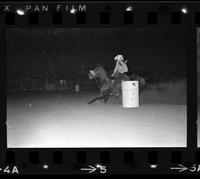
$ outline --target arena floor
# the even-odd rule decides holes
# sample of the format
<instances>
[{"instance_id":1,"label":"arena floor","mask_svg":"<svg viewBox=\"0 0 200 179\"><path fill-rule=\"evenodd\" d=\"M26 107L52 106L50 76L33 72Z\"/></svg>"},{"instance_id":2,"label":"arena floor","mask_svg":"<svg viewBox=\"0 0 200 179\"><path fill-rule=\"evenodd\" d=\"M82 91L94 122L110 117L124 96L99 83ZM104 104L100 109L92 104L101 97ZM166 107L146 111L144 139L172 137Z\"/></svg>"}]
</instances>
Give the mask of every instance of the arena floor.
<instances>
[{"instance_id":1,"label":"arena floor","mask_svg":"<svg viewBox=\"0 0 200 179\"><path fill-rule=\"evenodd\" d=\"M123 108L121 104L121 99L115 97L111 97L107 104L103 104L103 101L99 101L89 105L87 102L99 93L94 91L66 92L31 92L10 94L7 98L7 128L8 148L15 148L21 147L28 148L49 148L96 147L182 147L186 147L187 126L186 103L186 91L183 87L177 89L173 87L165 90L158 86L146 89L140 96L140 108Z\"/></svg>"}]
</instances>

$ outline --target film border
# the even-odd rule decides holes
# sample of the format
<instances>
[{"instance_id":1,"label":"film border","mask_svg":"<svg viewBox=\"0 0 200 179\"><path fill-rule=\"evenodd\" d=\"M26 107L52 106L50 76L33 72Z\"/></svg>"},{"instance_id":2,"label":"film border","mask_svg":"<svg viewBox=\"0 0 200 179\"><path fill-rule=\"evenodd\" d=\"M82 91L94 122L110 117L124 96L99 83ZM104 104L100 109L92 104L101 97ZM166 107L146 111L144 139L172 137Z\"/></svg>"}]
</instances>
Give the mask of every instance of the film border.
<instances>
[{"instance_id":1,"label":"film border","mask_svg":"<svg viewBox=\"0 0 200 179\"><path fill-rule=\"evenodd\" d=\"M39 24L28 24L28 14L21 19L17 16L13 25L5 25L5 14L0 9L0 59L5 59L0 61L1 80L3 88L1 88L1 109L5 113L1 113L0 134L0 160L0 168L18 166L20 173L86 173L79 169L90 165L95 166L98 164L105 165L107 169L106 173L175 173L179 171L169 170L173 163L175 165L181 164L185 166L191 167L200 163L200 152L197 146L197 127L196 123L197 117L197 79L196 36L196 29L200 25L195 23L195 12L199 12L200 6L198 2L183 3L179 2L171 3L148 3L147 7L145 3L132 3L127 2L121 3L89 3L85 2L87 7L86 14L86 24L76 24L77 16L63 11L63 24L57 25L51 23L52 13L49 11L43 15L43 12L39 12ZM6 130L6 82L5 77L6 71L5 67L6 51L6 29L14 27L34 28L49 27L92 27L96 28L101 27L134 27L159 27L161 26L168 26L176 28L187 28L187 49L188 75L187 84L188 88L187 99L188 105L187 114L188 118L187 123L187 148L97 148L85 148L75 149L69 148L63 149L59 148L47 149L28 149L7 148ZM134 7L134 19L133 24L124 24L124 9L128 6ZM181 23L173 24L171 19L173 12L176 12L174 16L178 19L180 8L184 6L189 9L189 14L181 14ZM148 24L147 19L147 14L153 11L158 21L154 24ZM110 23L100 24L100 11L110 16ZM24 3L10 3L14 9L20 7ZM53 7L53 3L48 4ZM56 164L57 158L60 158ZM67 21L68 17L71 21ZM69 5L74 3L69 2Z\"/></svg>"}]
</instances>

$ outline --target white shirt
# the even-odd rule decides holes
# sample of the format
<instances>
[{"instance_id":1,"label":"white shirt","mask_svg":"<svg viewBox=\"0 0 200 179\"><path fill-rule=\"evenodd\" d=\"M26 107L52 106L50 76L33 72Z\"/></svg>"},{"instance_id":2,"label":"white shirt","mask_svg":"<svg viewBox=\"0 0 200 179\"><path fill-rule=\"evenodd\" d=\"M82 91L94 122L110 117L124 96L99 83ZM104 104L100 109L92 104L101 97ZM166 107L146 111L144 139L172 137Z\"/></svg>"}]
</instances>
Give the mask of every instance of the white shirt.
<instances>
[{"instance_id":1,"label":"white shirt","mask_svg":"<svg viewBox=\"0 0 200 179\"><path fill-rule=\"evenodd\" d=\"M128 72L128 68L125 62L121 61L123 62L118 62L117 60L116 64L113 74L117 73L121 73Z\"/></svg>"}]
</instances>

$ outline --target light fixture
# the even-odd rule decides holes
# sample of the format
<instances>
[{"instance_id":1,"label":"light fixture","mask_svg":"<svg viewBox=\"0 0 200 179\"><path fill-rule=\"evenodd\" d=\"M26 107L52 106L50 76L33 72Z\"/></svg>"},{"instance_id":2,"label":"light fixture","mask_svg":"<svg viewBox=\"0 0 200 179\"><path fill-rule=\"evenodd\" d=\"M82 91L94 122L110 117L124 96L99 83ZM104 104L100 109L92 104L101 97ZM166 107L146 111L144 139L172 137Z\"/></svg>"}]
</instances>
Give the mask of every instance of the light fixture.
<instances>
[{"instance_id":1,"label":"light fixture","mask_svg":"<svg viewBox=\"0 0 200 179\"><path fill-rule=\"evenodd\" d=\"M100 168L102 166L100 164L96 164L96 168Z\"/></svg>"},{"instance_id":2,"label":"light fixture","mask_svg":"<svg viewBox=\"0 0 200 179\"><path fill-rule=\"evenodd\" d=\"M158 165L156 164L152 164L151 163L150 168L154 169L158 167Z\"/></svg>"},{"instance_id":3,"label":"light fixture","mask_svg":"<svg viewBox=\"0 0 200 179\"><path fill-rule=\"evenodd\" d=\"M182 7L181 10L182 13L184 14L188 14L188 9L186 7Z\"/></svg>"},{"instance_id":4,"label":"light fixture","mask_svg":"<svg viewBox=\"0 0 200 179\"><path fill-rule=\"evenodd\" d=\"M76 11L78 11L74 8L73 7L70 11L71 14L76 14Z\"/></svg>"},{"instance_id":5,"label":"light fixture","mask_svg":"<svg viewBox=\"0 0 200 179\"><path fill-rule=\"evenodd\" d=\"M21 9L17 9L16 11L18 15L24 15L25 13L25 11Z\"/></svg>"},{"instance_id":6,"label":"light fixture","mask_svg":"<svg viewBox=\"0 0 200 179\"><path fill-rule=\"evenodd\" d=\"M127 8L126 6L126 11L132 11L133 10L132 6L128 6Z\"/></svg>"},{"instance_id":7,"label":"light fixture","mask_svg":"<svg viewBox=\"0 0 200 179\"><path fill-rule=\"evenodd\" d=\"M44 164L43 167L44 169L48 169L48 165L46 164Z\"/></svg>"}]
</instances>

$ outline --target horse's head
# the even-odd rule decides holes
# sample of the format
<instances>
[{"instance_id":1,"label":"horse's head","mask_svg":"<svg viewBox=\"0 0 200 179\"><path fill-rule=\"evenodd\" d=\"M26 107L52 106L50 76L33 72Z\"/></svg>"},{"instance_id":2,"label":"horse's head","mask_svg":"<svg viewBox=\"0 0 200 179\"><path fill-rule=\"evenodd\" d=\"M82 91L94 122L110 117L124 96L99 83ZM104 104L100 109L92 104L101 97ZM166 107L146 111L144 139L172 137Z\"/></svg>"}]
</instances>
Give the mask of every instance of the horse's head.
<instances>
[{"instance_id":1,"label":"horse's head","mask_svg":"<svg viewBox=\"0 0 200 179\"><path fill-rule=\"evenodd\" d=\"M89 79L100 78L104 76L105 76L105 71L103 67L101 66L96 67L94 70L90 70L88 75Z\"/></svg>"}]
</instances>

